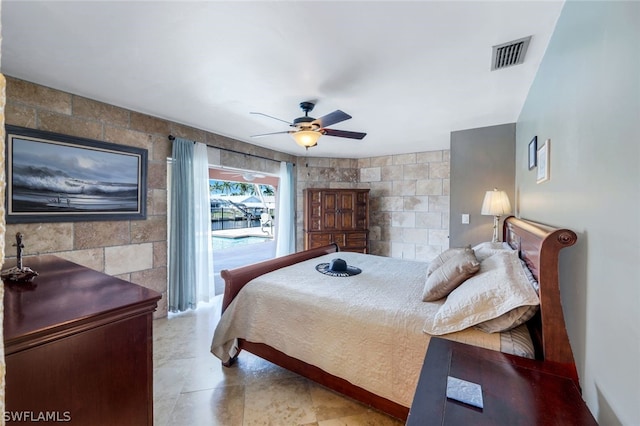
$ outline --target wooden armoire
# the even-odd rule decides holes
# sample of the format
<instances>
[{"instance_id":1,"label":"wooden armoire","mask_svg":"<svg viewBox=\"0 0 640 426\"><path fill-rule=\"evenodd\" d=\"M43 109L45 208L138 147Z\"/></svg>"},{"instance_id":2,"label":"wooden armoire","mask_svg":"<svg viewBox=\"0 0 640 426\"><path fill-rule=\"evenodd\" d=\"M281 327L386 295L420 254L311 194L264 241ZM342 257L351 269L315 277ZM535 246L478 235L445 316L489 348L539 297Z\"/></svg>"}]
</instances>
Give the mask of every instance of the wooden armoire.
<instances>
[{"instance_id":1,"label":"wooden armoire","mask_svg":"<svg viewBox=\"0 0 640 426\"><path fill-rule=\"evenodd\" d=\"M336 243L342 251L369 253L369 189L341 189L315 188L304 190L304 233L305 249L320 247L332 243Z\"/></svg>"}]
</instances>

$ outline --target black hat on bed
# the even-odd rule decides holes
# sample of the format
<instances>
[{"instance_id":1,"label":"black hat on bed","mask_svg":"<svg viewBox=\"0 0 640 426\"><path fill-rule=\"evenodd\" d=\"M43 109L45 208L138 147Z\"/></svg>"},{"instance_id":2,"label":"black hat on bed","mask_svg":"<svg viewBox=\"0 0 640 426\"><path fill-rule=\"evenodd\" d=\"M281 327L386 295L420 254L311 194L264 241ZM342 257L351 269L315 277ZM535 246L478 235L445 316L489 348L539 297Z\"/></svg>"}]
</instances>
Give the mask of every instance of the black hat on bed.
<instances>
[{"instance_id":1,"label":"black hat on bed","mask_svg":"<svg viewBox=\"0 0 640 426\"><path fill-rule=\"evenodd\" d=\"M356 275L362 272L360 268L353 266L349 266L345 260L339 258L335 258L330 261L330 263L321 263L316 266L316 270L324 274L337 277L346 277Z\"/></svg>"}]
</instances>

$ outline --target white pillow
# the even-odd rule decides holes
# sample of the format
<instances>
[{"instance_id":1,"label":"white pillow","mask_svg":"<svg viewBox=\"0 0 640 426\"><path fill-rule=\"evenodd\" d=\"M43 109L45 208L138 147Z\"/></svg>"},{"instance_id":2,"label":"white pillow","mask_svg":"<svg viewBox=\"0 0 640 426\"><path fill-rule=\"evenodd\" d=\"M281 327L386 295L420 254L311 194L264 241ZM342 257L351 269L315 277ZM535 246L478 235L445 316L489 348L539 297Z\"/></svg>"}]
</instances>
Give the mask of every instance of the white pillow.
<instances>
[{"instance_id":1,"label":"white pillow","mask_svg":"<svg viewBox=\"0 0 640 426\"><path fill-rule=\"evenodd\" d=\"M523 271L516 251L507 251L503 250L491 256L481 263L479 272L451 292L434 317L426 320L423 330L427 333L433 335L440 335L455 332L498 317L520 306L533 305L539 305L539 298L529 283Z\"/></svg>"},{"instance_id":2,"label":"white pillow","mask_svg":"<svg viewBox=\"0 0 640 426\"><path fill-rule=\"evenodd\" d=\"M481 330L489 333L502 332L510 330L524 323L533 317L537 311L539 307L538 305L528 305L516 308L498 317L476 325L475 327ZM535 279L524 261L520 258L520 264L528 282L537 294L539 294L539 287L538 283Z\"/></svg>"},{"instance_id":3,"label":"white pillow","mask_svg":"<svg viewBox=\"0 0 640 426\"><path fill-rule=\"evenodd\" d=\"M481 262L494 254L505 251L509 252L514 251L510 246L501 242L484 242L472 247L476 255L477 259Z\"/></svg>"}]
</instances>

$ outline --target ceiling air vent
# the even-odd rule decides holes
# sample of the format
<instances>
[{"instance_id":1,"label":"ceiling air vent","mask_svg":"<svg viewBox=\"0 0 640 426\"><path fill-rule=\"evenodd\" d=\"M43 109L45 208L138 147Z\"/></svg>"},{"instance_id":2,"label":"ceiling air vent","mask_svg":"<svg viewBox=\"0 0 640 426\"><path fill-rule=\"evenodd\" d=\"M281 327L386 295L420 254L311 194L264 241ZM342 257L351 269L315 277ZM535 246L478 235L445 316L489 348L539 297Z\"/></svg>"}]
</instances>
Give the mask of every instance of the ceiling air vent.
<instances>
[{"instance_id":1,"label":"ceiling air vent","mask_svg":"<svg viewBox=\"0 0 640 426\"><path fill-rule=\"evenodd\" d=\"M493 45L491 68L492 71L523 63L526 52L531 39L531 36L520 39L494 46Z\"/></svg>"}]
</instances>

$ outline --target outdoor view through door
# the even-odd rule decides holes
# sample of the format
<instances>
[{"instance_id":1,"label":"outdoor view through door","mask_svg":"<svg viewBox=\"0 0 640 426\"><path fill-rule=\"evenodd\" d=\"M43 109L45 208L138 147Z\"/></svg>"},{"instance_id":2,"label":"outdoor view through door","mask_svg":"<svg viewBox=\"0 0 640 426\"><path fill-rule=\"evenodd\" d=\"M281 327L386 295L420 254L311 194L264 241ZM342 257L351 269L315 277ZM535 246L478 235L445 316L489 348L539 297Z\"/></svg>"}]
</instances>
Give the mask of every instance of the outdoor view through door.
<instances>
[{"instance_id":1,"label":"outdoor view through door","mask_svg":"<svg viewBox=\"0 0 640 426\"><path fill-rule=\"evenodd\" d=\"M211 215L211 223L215 286L215 294L221 294L224 290L224 283L220 275L220 270L235 268L275 257L275 233L276 193L279 179L275 176L269 176L262 173L242 170L221 169L209 168L209 180Z\"/></svg>"}]
</instances>

